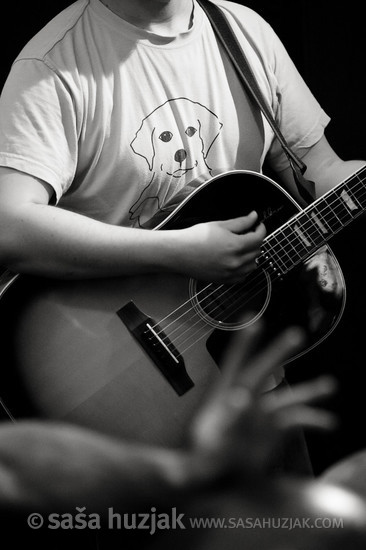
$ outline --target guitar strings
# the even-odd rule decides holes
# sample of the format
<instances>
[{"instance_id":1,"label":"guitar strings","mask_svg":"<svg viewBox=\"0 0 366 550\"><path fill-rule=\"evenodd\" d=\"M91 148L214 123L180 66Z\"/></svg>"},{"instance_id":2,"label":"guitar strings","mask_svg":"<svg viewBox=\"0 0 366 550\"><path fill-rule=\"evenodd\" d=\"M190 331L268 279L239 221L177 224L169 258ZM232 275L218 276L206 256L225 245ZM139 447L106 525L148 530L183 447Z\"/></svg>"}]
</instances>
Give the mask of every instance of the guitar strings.
<instances>
[{"instance_id":1,"label":"guitar strings","mask_svg":"<svg viewBox=\"0 0 366 550\"><path fill-rule=\"evenodd\" d=\"M241 308L243 304L242 303L235 309L240 309L240 306ZM238 286L242 291L242 285L238 285ZM217 289L214 289L214 290L209 296L213 294ZM233 313L234 312L230 311L229 315L232 315ZM228 291L228 289L226 289L225 292L226 294ZM263 290L265 287L262 287L262 291ZM200 322L202 322L201 318L199 321ZM187 332L187 328L186 330L183 332ZM252 297L253 299L253 295L252 293ZM185 312L188 313L189 311ZM228 287L231 288L233 287ZM233 297L232 295L231 298ZM210 286L209 284L208 286ZM258 294L257 292L256 294ZM189 303L189 300L188 301ZM221 305L222 307L222 304Z\"/></svg>"},{"instance_id":2,"label":"guitar strings","mask_svg":"<svg viewBox=\"0 0 366 550\"><path fill-rule=\"evenodd\" d=\"M357 212L357 214L353 217L350 218L348 212L348 217L344 217L344 212L346 212L343 205L343 207L341 213L336 217L343 226L342 220L342 216L343 217L347 225L347 220L350 221L355 217L363 212ZM362 197L359 197L360 200L362 200L364 194L363 192ZM322 243L326 242L326 240L324 239L322 239ZM232 310L229 315L231 315L233 314ZM327 207L329 210L329 206L330 206L328 203ZM240 307L244 304L240 304L239 308L240 310ZM313 227L313 223L311 223L311 227ZM319 233L317 230L317 234L319 235ZM303 258L300 258L300 260L303 260ZM204 336L203 334L202 338ZM185 352L187 350L186 348ZM311 219L310 222L312 221Z\"/></svg>"},{"instance_id":3,"label":"guitar strings","mask_svg":"<svg viewBox=\"0 0 366 550\"><path fill-rule=\"evenodd\" d=\"M295 225L299 218L306 217L308 221L300 224L306 231L308 226L315 230L315 234L322 237L324 236L319 230L319 228L315 221L311 218L311 212L316 210L316 215L320 216L320 221L332 231L332 222L329 218L329 211L334 220L338 220L342 226L346 225L356 217L362 213L363 206L361 202L365 195L364 190L363 181L360 181L358 185L359 189L355 186L356 193L361 187L362 193L357 197L352 197L353 193L348 190L348 194L355 204L357 203L361 206L361 210L357 209L357 212L353 212L346 209L343 199L337 195L337 190L333 190L330 192L330 196L335 195L335 199L331 202L327 202L329 196L322 197L317 201L298 213L293 220L291 220L284 225ZM276 237L283 229L283 225L274 231L269 237ZM325 207L322 207L321 202L325 202ZM344 212L347 212L347 216L344 216ZM328 216L329 224L327 221L326 216ZM316 204L320 201L320 205ZM332 206L336 204L336 208ZM342 217L345 219L342 221Z\"/></svg>"},{"instance_id":4,"label":"guitar strings","mask_svg":"<svg viewBox=\"0 0 366 550\"><path fill-rule=\"evenodd\" d=\"M230 300L226 300L227 302L231 301L229 307L225 315L221 314L221 322L226 320L242 308L246 304L261 292L267 288L267 285L257 285L253 288L249 301L242 293L243 289L246 285L246 281L241 283L237 283L226 288L225 292L220 296L220 299L226 293L235 288L236 288L236 292L230 295ZM178 338L189 332L193 332L195 337L197 336L197 325L202 325L202 328L207 329L207 322L196 313L195 309L191 307L182 315L180 317L193 312L193 314L186 322L188 323L186 329L180 333L175 341L176 346L181 346L185 344L189 341L189 337L178 344ZM210 313L213 314L217 309L221 308L225 300L218 306L214 307ZM242 298L241 302L233 303L233 297L235 300L238 296ZM172 334L182 327L179 324L178 327L173 331L169 333L169 339ZM197 339L185 349L182 349L182 354L198 340ZM161 331L161 339L167 338L167 334ZM209 333L212 327L202 335L202 337ZM197 320L193 323L189 323L193 317ZM261 270L261 275L260 279L263 279L263 270ZM169 347L169 342L168 340L164 343ZM254 279L259 279L258 274ZM216 325L218 322L216 319Z\"/></svg>"},{"instance_id":5,"label":"guitar strings","mask_svg":"<svg viewBox=\"0 0 366 550\"><path fill-rule=\"evenodd\" d=\"M188 326L176 338L182 337L186 333L195 329L196 325L205 321L197 315L195 307L191 305L193 297L197 302L203 311L208 307L217 302L218 297L220 300L220 304L211 309L210 314L214 314L217 310L225 306L225 302L229 304L229 307L233 307L233 299L236 299L238 295L242 295L243 289L249 286L246 280L232 285L220 285L216 288L214 283L210 283L200 291L193 296L157 324L153 326L157 333L162 339L171 338L173 334L183 327L178 322L185 316L192 314L189 318L184 320ZM188 309L175 318L162 328L160 325L167 319L189 304ZM265 285L258 286L258 284L252 288L251 299L252 299L267 287ZM212 287L210 294L199 302L196 298L210 287ZM224 291L208 304L203 303L224 287ZM235 309L222 318L223 321L242 307L245 302L235 307ZM176 323L178 323L174 330L168 332L167 329ZM197 320L194 324L190 323L193 318ZM169 340L165 340L165 344L169 347ZM236 288L236 292L230 294L230 291ZM260 279L264 278L262 269ZM253 280L259 279L257 274Z\"/></svg>"},{"instance_id":6,"label":"guitar strings","mask_svg":"<svg viewBox=\"0 0 366 550\"><path fill-rule=\"evenodd\" d=\"M208 300L218 291L224 287L224 291L221 295L215 297L216 303L219 297L220 301L224 296L228 294L231 302L229 307L228 314L221 321L225 320L241 309L247 302L247 300L243 301L237 305L233 311L232 309L233 303L232 305L233 298L236 298L236 295L240 294L242 296L243 287L243 283L238 283L238 284L229 286L225 285L219 285L219 287L213 288L211 292L200 303L198 300L199 295L206 291L211 287L215 287L214 283L210 283L207 285L175 310L162 319L159 324L173 316L173 315L184 307L191 303L192 299L195 298L204 311L204 307L202 305L204 300ZM345 225L351 221L360 214L363 212L355 212L354 215L346 210L344 204L340 203L341 198L337 195L334 201L333 199L333 203L327 203L326 200L325 208L319 209L319 207L317 211L317 215L320 216L327 210L339 221L342 226L344 226L342 219L346 222ZM174 319L168 324L166 328L176 323L186 315L193 311L198 321L191 327L186 328L178 337L178 338L182 336L194 328L197 324L201 324L205 323L203 328L206 328L207 324L203 319L198 317L195 310L194 306L182 313L178 318ZM314 235L321 236L322 238L322 244L326 244L327 240L319 231L318 227L315 224L314 220L309 217L306 223L302 223L301 227L305 229L308 224L310 230L306 230L307 232L306 236L309 237L314 242ZM298 218L302 216L307 216L309 210L315 209L319 205L314 204L301 211L292 219L284 224L288 226L295 224ZM299 257L298 263L306 259L300 255L297 251L297 245L293 246L293 244L289 238L289 235L283 236L293 249L298 253ZM259 289L254 287L254 289L257 292L251 294L251 300L267 287L267 280L266 284L261 286ZM277 233L281 231L282 226L279 228L265 239L264 242L271 240L269 239L277 238ZM226 301L221 302L219 306L214 307L210 312L211 316L217 309L222 308ZM332 204L336 204L337 207L341 206L341 212L337 213L335 209L332 210ZM354 201L355 199L360 205L360 201L364 197L365 193L362 193L362 196L358 197L359 198L354 197ZM232 289L236 286L238 291L234 294L229 294ZM203 338L207 334L211 331L212 327L210 326L209 330L205 334L201 335L199 339ZM279 256L273 249L273 247L270 247L271 251L274 256ZM191 347L198 340L196 339L189 347L182 351L182 353ZM174 334L180 327L179 326L169 334ZM262 266L261 273L261 277L263 280L263 272L264 266ZM364 190L363 181L361 181L359 187L361 183L362 192ZM188 340L187 338L179 345L185 344ZM330 194L335 194L337 190L332 190ZM329 227L330 227L328 223L323 219L322 221ZM159 333L164 337L163 330ZM344 216L344 212L347 212L348 216ZM285 266L286 270L288 271L286 264L282 262ZM195 334L197 337L197 332L195 329ZM166 341L167 345L169 345L169 341ZM303 250L305 248L303 244L302 246ZM328 236L328 240L329 239L332 235ZM289 255L285 252L289 258ZM296 238L294 242L296 243ZM315 252L313 250L311 253ZM313 231L315 228L315 232ZM291 264L294 266L295 264Z\"/></svg>"},{"instance_id":7,"label":"guitar strings","mask_svg":"<svg viewBox=\"0 0 366 550\"><path fill-rule=\"evenodd\" d=\"M300 212L294 219L285 224L290 228L295 225L302 216L307 218L307 222L301 223L300 229L302 228L306 233L303 238L309 237L315 246L314 250L324 243L337 232L331 227L332 223L328 215L329 224L324 218L319 221L328 227L331 234L326 236L320 232L316 223L309 215L308 210L312 211L316 210L316 206L309 205L308 209ZM327 210L332 214L334 219L338 220L338 230L339 230L361 214L363 208L361 202L364 198L365 193L363 193L353 199L361 206L361 210L358 209L352 213L346 210L345 205L340 202L341 198L336 196L332 203L327 203L324 208L318 208L316 215L321 218ZM268 237L266 244L270 244L269 240L277 240L277 246L282 246L282 251L287 255L290 260L290 268L305 259L298 251L299 249L295 243L294 247L293 242L297 242L301 245L301 250L308 252L307 247L302 243L298 237L291 242L291 235L287 235L283 234L283 227L280 227ZM299 256L298 261L294 262L287 253L280 239L287 241L290 246ZM286 271L289 269L285 260L281 259L272 246L269 251L284 265ZM332 209L333 204L336 204L338 211L334 208ZM321 242L317 242L320 236ZM365 189L362 186L362 191ZM280 233L280 238L277 237ZM339 206L341 209L339 212ZM347 215L343 214L347 212ZM340 223L342 227L339 227Z\"/></svg>"},{"instance_id":8,"label":"guitar strings","mask_svg":"<svg viewBox=\"0 0 366 550\"><path fill-rule=\"evenodd\" d=\"M152 326L153 329L159 329L159 325L160 325L170 317L173 315L186 305L191 304L192 297L190 297L187 301L178 306L176 309L169 313L159 321L159 322ZM198 298L198 296L215 284L213 283L208 283L206 286L193 296L194 298ZM183 313L176 319L166 326L165 328L167 328L173 323L181 318L186 313ZM224 287L224 284L220 285ZM212 291L215 292L215 289Z\"/></svg>"},{"instance_id":9,"label":"guitar strings","mask_svg":"<svg viewBox=\"0 0 366 550\"><path fill-rule=\"evenodd\" d=\"M231 290L237 286L243 286L243 282L237 283L230 286L226 285L222 285L218 288L214 288L210 294L207 299L215 293L222 287L225 286L224 292L217 297L220 299L220 304L211 309L210 315L205 311L205 307L207 308L211 306L212 304L217 303L217 298L210 302L204 307L204 302L206 298L198 302L196 307L200 307L200 308L208 317L224 306L226 301L232 305L232 301L235 295L224 296L229 294ZM192 318L197 318L195 306L192 307L180 316L177 320L188 314L193 312L193 314L186 322L190 322ZM195 324L187 327L185 331L181 332L178 337L183 335L189 330L195 326ZM173 331L169 332L169 337L172 337L177 330L181 327L178 325ZM227 318L216 320L216 323L226 319ZM168 327L172 325L176 321L173 321ZM198 319L202 321L204 319L200 318ZM193 296L196 298L196 295ZM214 319L213 317L210 318Z\"/></svg>"},{"instance_id":10,"label":"guitar strings","mask_svg":"<svg viewBox=\"0 0 366 550\"><path fill-rule=\"evenodd\" d=\"M221 322L224 322L237 312L239 311L253 299L259 295L263 290L268 289L267 285L263 285L259 286L252 292L249 301L242 293L240 288L242 285L238 284L236 294L239 299L235 305L231 303L229 306L225 315L221 314ZM191 347L205 336L211 332L211 328L207 331L207 323L196 315L197 320L192 327L190 325L186 331L195 329L193 342L186 346L189 341L189 337L177 344L178 346L182 347L182 353L186 352ZM243 323L237 323L237 326L233 329L244 328ZM201 325L201 329L197 329L197 325ZM258 317L254 314L254 318Z\"/></svg>"}]
</instances>

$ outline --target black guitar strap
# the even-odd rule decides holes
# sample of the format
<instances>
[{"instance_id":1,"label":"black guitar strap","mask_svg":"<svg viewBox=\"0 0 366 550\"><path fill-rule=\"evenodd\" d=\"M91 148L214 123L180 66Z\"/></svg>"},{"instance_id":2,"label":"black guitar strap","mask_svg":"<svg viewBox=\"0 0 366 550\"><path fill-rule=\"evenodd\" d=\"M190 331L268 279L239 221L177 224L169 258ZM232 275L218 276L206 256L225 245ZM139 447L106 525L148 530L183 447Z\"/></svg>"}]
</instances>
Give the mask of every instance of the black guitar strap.
<instances>
[{"instance_id":1,"label":"black guitar strap","mask_svg":"<svg viewBox=\"0 0 366 550\"><path fill-rule=\"evenodd\" d=\"M197 0L207 15L217 36L224 47L236 70L246 89L256 104L260 108L278 139L289 161L299 193L308 204L313 201L315 197L315 184L303 176L307 167L299 157L291 150L277 124L261 91L246 57L222 10L217 6L208 0Z\"/></svg>"}]
</instances>

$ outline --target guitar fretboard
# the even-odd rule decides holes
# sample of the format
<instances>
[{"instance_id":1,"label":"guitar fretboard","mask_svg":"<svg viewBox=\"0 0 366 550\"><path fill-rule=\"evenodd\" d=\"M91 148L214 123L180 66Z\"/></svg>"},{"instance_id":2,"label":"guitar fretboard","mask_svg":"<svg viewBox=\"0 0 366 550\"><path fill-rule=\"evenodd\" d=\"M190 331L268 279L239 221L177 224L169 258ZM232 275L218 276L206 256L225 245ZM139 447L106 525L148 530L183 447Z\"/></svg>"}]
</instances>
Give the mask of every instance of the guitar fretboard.
<instances>
[{"instance_id":1,"label":"guitar fretboard","mask_svg":"<svg viewBox=\"0 0 366 550\"><path fill-rule=\"evenodd\" d=\"M265 270L265 263L271 267L272 272L279 276L284 275L312 254L329 240L333 236L364 212L366 208L366 165L354 174L311 204L269 235L264 241L262 248L262 264Z\"/></svg>"}]
</instances>

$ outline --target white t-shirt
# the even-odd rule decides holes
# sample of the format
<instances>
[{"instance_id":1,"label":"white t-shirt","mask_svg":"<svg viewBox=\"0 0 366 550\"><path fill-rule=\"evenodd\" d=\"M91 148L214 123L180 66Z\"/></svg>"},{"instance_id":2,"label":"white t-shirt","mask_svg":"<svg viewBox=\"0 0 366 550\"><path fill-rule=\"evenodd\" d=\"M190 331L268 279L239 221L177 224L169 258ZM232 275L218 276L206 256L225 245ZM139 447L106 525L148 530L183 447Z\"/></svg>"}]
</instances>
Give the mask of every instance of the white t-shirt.
<instances>
[{"instance_id":1,"label":"white t-shirt","mask_svg":"<svg viewBox=\"0 0 366 550\"><path fill-rule=\"evenodd\" d=\"M54 19L29 42L15 61L2 93L0 105L0 165L11 167L46 181L54 188L57 205L109 223L136 226L142 224L167 203L182 188L195 185L220 172L233 169L260 170L267 154L275 170L287 167L286 157L265 120L251 105L230 63L218 45L210 24L200 6L194 1L194 19L190 30L176 36L164 37L129 24L110 11L98 0L78 0ZM246 53L261 88L288 142L300 156L320 139L329 120L298 73L283 46L269 25L257 14L248 8L225 0L215 0L227 15Z\"/></svg>"}]
</instances>

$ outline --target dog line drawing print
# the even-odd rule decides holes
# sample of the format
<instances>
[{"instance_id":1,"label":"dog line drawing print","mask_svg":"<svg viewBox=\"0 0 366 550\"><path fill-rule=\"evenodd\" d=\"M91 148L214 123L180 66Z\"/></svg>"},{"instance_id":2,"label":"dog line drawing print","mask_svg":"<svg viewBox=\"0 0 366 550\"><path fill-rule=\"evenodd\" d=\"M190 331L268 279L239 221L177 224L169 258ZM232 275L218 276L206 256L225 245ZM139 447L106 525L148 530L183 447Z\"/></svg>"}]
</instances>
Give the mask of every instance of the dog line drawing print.
<instances>
[{"instance_id":1,"label":"dog line drawing print","mask_svg":"<svg viewBox=\"0 0 366 550\"><path fill-rule=\"evenodd\" d=\"M187 98L180 97L168 100L154 110L144 118L130 145L134 153L144 159L148 167L148 177L137 200L130 208L130 219L137 222L140 226L154 215L188 180L182 177L189 173L192 178L206 176L211 177L211 169L208 163L208 155L223 126L216 114L203 105Z\"/></svg>"}]
</instances>

